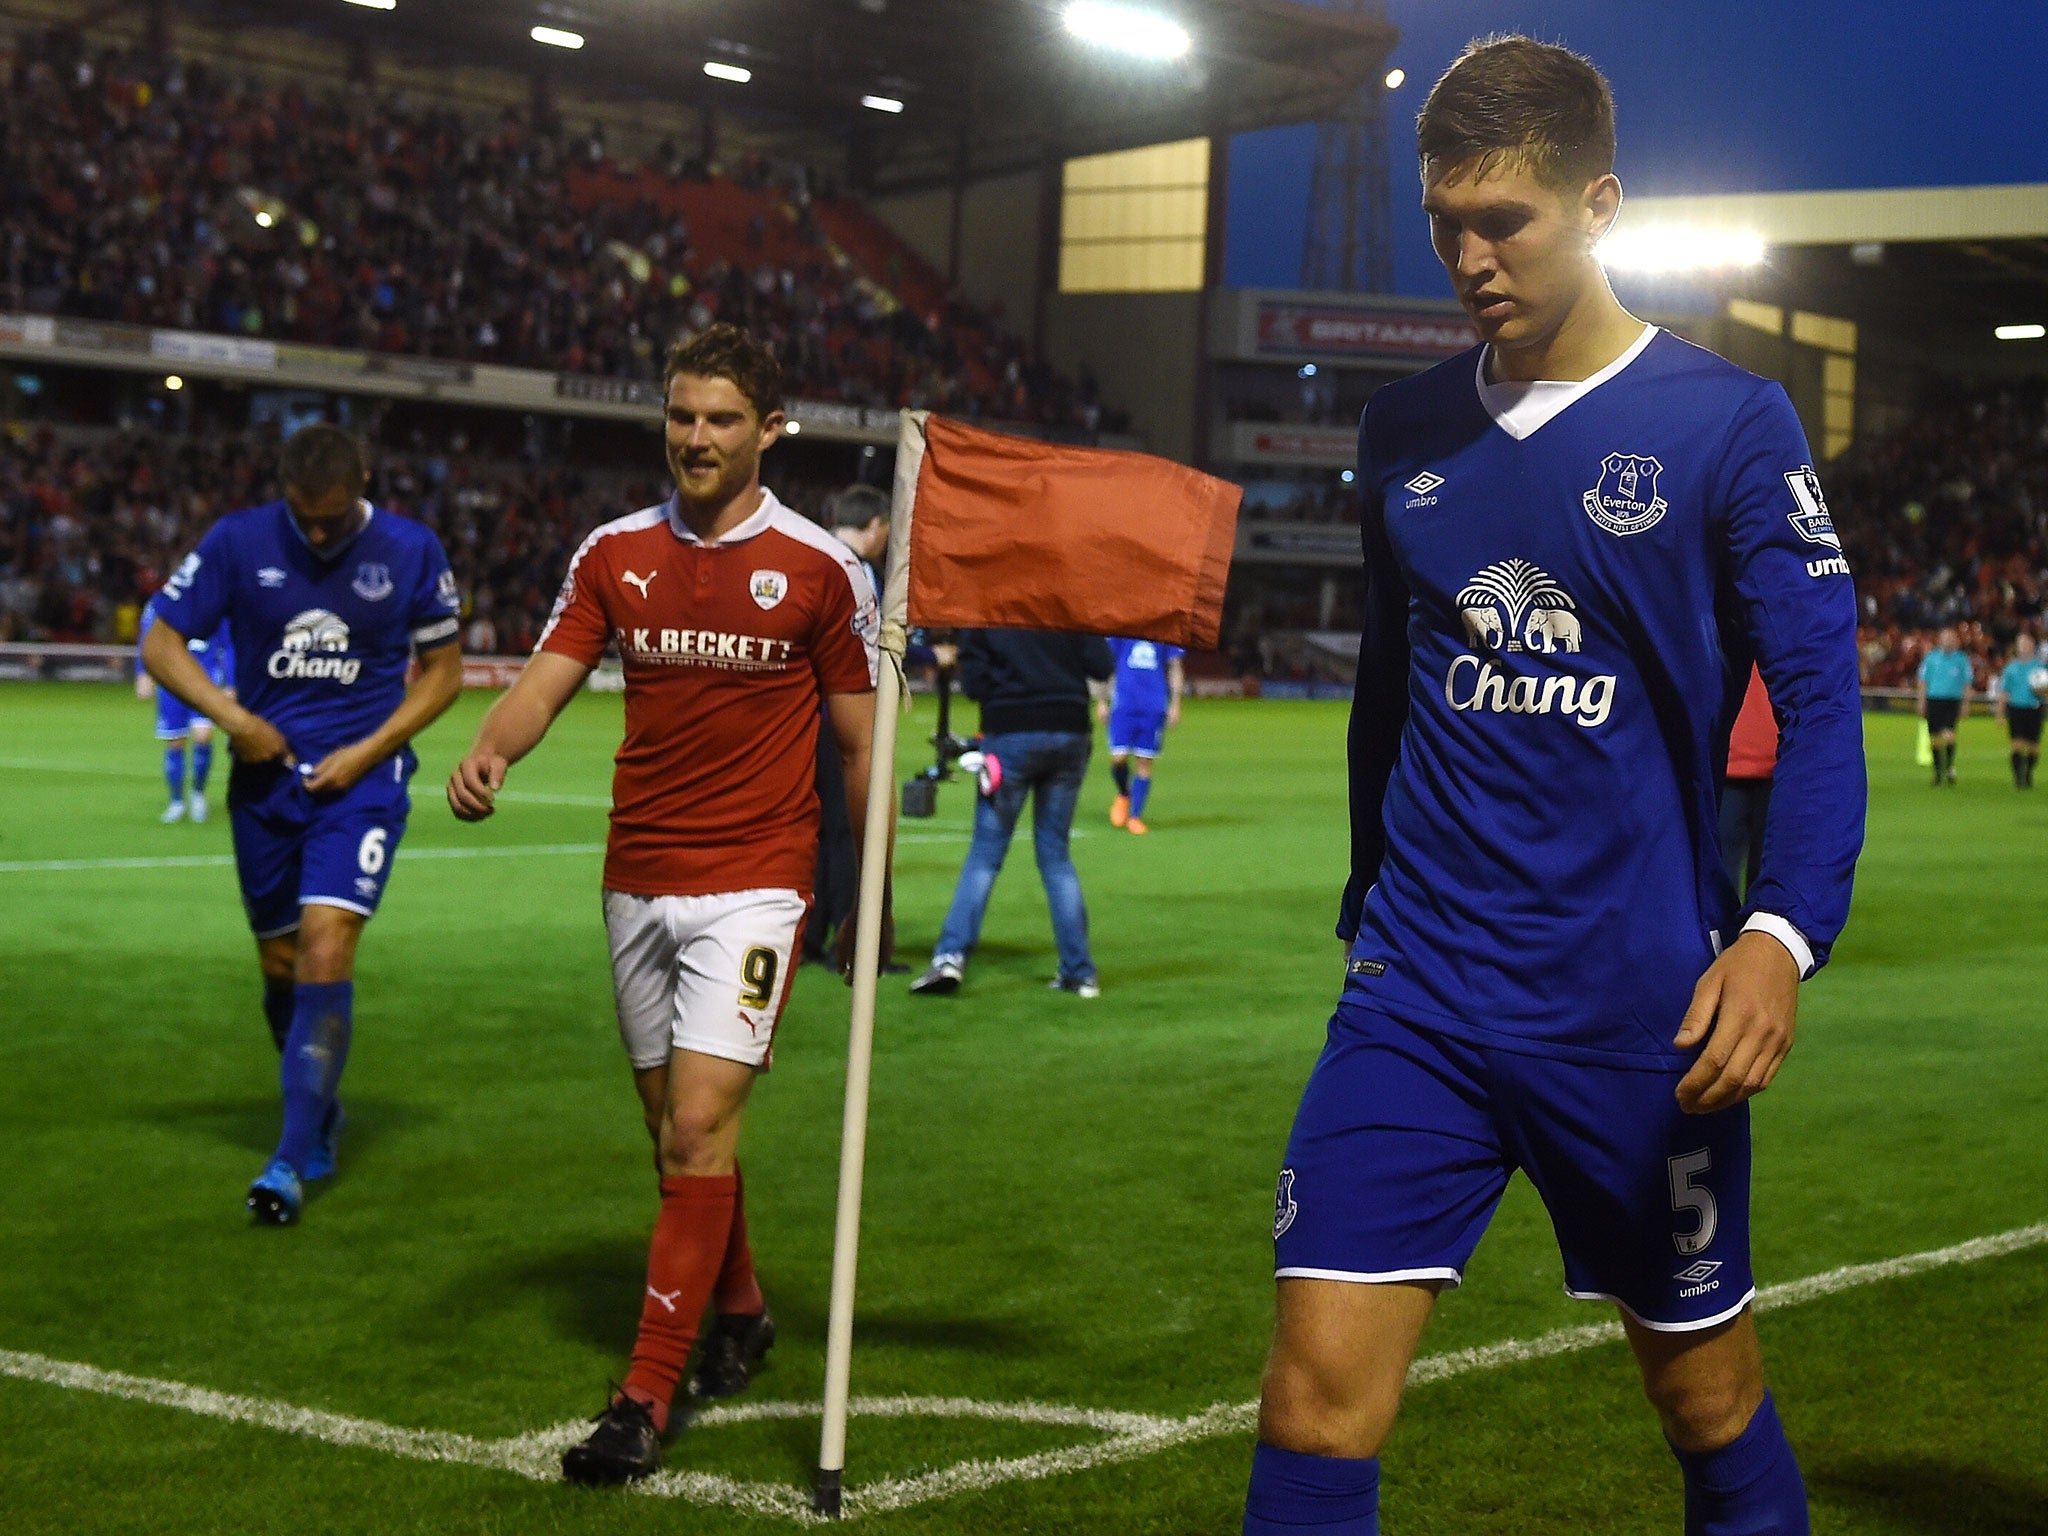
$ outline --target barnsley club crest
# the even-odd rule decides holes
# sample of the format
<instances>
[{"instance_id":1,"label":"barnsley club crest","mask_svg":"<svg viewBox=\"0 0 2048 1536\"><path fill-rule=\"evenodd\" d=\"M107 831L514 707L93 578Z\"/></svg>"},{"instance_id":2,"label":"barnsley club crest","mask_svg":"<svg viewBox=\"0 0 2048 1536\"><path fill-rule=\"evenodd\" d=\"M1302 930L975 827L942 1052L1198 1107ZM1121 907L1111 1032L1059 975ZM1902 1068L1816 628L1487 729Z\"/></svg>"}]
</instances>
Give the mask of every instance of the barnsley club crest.
<instances>
[{"instance_id":1,"label":"barnsley club crest","mask_svg":"<svg viewBox=\"0 0 2048 1536\"><path fill-rule=\"evenodd\" d=\"M1582 498L1586 512L1599 526L1616 535L1634 534L1655 526L1669 508L1657 492L1657 482L1662 466L1655 457L1611 452L1603 461L1600 482Z\"/></svg>"},{"instance_id":2,"label":"barnsley club crest","mask_svg":"<svg viewBox=\"0 0 2048 1536\"><path fill-rule=\"evenodd\" d=\"M788 578L783 572L772 570L757 570L752 573L749 584L749 591L752 598L762 610L771 610L784 599L788 590Z\"/></svg>"}]
</instances>

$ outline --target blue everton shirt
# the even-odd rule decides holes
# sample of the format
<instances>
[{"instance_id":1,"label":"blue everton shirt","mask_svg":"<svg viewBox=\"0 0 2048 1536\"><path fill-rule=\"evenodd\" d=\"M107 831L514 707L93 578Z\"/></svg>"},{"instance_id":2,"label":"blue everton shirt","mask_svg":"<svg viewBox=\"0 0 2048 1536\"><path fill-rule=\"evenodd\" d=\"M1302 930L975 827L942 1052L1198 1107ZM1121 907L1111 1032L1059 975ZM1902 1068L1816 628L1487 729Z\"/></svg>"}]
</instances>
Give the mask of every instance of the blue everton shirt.
<instances>
[{"instance_id":1,"label":"blue everton shirt","mask_svg":"<svg viewBox=\"0 0 2048 1536\"><path fill-rule=\"evenodd\" d=\"M1925 685L1928 698L1959 700L1964 697L1972 681L1972 665L1969 655L1961 650L1946 651L1938 650L1929 651L1918 668L1918 679Z\"/></svg>"},{"instance_id":2,"label":"blue everton shirt","mask_svg":"<svg viewBox=\"0 0 2048 1536\"><path fill-rule=\"evenodd\" d=\"M1166 670L1169 662L1183 655L1182 648L1150 641L1113 638L1109 642L1116 661L1114 684L1114 706L1118 711L1141 715L1164 715L1169 707L1170 691Z\"/></svg>"},{"instance_id":3,"label":"blue everton shirt","mask_svg":"<svg viewBox=\"0 0 2048 1536\"><path fill-rule=\"evenodd\" d=\"M302 764L373 733L401 702L413 647L429 649L456 639L460 599L444 552L431 530L374 507L354 539L323 555L307 544L283 500L229 514L217 522L157 595L158 616L183 634L208 634L226 618L236 656L235 685L242 706L276 726Z\"/></svg>"},{"instance_id":4,"label":"blue everton shirt","mask_svg":"<svg viewBox=\"0 0 2048 1536\"><path fill-rule=\"evenodd\" d=\"M234 686L234 653L228 624L223 620L211 635L187 638L187 649L202 664L210 681L217 687L229 688ZM138 665L142 645L157 616L157 596L152 596L142 609L138 631Z\"/></svg>"},{"instance_id":5,"label":"blue everton shirt","mask_svg":"<svg viewBox=\"0 0 2048 1536\"><path fill-rule=\"evenodd\" d=\"M1353 943L1346 997L1452 1033L1552 1055L1660 1066L1680 1061L1670 1044L1699 976L1745 923L1771 930L1820 965L1845 921L1866 803L1852 583L1798 421L1783 390L1669 334L1649 328L1626 355L1582 384L1489 385L1483 346L1375 394L1360 427L1367 604L1351 733L1353 860L1338 931ZM1718 775L1754 659L1781 719L1780 747L1760 873L1741 910L1716 850Z\"/></svg>"}]
</instances>

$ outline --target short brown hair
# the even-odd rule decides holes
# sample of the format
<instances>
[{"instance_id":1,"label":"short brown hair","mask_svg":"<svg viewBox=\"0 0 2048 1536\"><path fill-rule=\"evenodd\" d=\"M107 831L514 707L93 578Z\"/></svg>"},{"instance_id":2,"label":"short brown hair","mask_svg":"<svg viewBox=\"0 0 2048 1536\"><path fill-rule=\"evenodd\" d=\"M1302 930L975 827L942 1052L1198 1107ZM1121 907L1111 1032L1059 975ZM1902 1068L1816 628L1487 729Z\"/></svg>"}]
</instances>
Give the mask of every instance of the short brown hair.
<instances>
[{"instance_id":1,"label":"short brown hair","mask_svg":"<svg viewBox=\"0 0 2048 1536\"><path fill-rule=\"evenodd\" d=\"M279 479L285 487L315 501L339 487L346 487L353 493L359 493L367 479L369 462L357 436L338 426L326 423L312 423L297 430L284 443L279 460Z\"/></svg>"},{"instance_id":2,"label":"short brown hair","mask_svg":"<svg viewBox=\"0 0 2048 1536\"><path fill-rule=\"evenodd\" d=\"M741 328L727 323L717 323L676 343L669 353L663 379L664 399L677 374L727 378L748 398L762 420L783 409L781 367L772 351Z\"/></svg>"},{"instance_id":3,"label":"short brown hair","mask_svg":"<svg viewBox=\"0 0 2048 1536\"><path fill-rule=\"evenodd\" d=\"M1547 185L1572 191L1613 170L1616 140L1613 100L1608 83L1591 61L1565 48L1517 35L1497 35L1473 41L1434 85L1417 120L1418 152L1424 179L1476 160L1483 171L1509 155L1520 159Z\"/></svg>"}]
</instances>

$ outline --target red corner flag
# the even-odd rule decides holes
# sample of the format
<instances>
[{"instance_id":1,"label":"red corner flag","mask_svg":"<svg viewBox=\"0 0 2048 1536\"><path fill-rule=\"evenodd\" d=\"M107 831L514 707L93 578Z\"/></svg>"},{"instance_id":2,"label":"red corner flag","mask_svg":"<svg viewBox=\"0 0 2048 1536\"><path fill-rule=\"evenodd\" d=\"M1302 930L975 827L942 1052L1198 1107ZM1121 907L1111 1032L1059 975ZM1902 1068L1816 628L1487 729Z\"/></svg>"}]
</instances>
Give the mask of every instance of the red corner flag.
<instances>
[{"instance_id":1,"label":"red corner flag","mask_svg":"<svg viewBox=\"0 0 2048 1536\"><path fill-rule=\"evenodd\" d=\"M851 983L853 989L827 1340L823 1418L814 1509L832 1516L841 1514L850 1396L854 1307L881 926L888 866L897 719L908 622L937 627L986 626L1123 636L1207 649L1216 643L1241 491L1238 487L1147 455L1048 445L906 410L902 415L879 646L889 658L878 679Z\"/></svg>"},{"instance_id":2,"label":"red corner flag","mask_svg":"<svg viewBox=\"0 0 2048 1536\"><path fill-rule=\"evenodd\" d=\"M908 624L1007 627L1145 638L1202 650L1216 644L1242 489L1235 485L1150 455L1051 444L987 431L937 416L906 412L898 457L891 572L907 575ZM892 579L886 616L900 616L897 581Z\"/></svg>"}]
</instances>

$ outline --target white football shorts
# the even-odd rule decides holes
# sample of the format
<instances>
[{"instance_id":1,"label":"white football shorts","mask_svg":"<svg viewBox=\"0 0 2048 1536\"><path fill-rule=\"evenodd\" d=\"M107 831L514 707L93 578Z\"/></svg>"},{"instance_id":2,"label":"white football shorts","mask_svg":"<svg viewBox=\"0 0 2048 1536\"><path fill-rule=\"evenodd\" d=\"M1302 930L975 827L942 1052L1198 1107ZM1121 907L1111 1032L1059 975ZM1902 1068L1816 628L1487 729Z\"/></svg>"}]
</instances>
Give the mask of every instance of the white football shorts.
<instances>
[{"instance_id":1,"label":"white football shorts","mask_svg":"<svg viewBox=\"0 0 2048 1536\"><path fill-rule=\"evenodd\" d=\"M700 896L645 896L606 890L603 897L620 1033L633 1068L643 1070L666 1064L675 1048L767 1068L774 1034L788 997L808 902L794 889L753 889Z\"/></svg>"}]
</instances>

